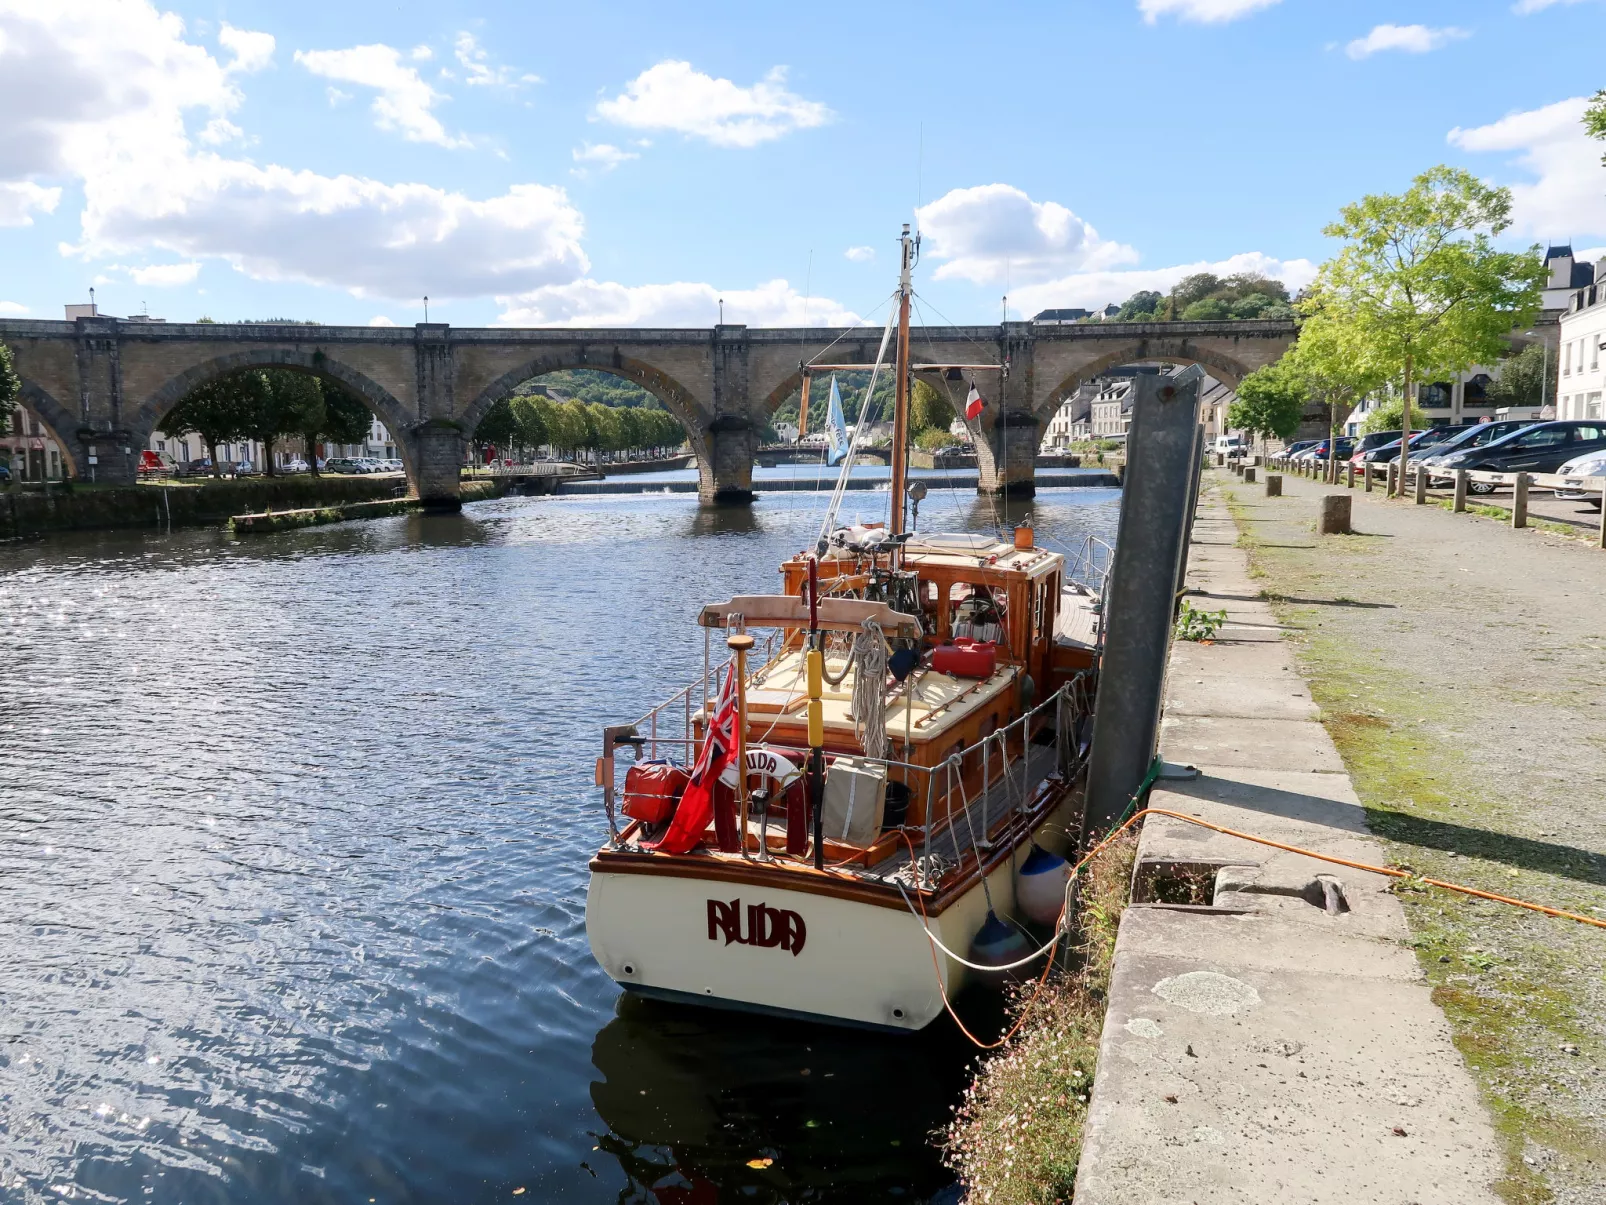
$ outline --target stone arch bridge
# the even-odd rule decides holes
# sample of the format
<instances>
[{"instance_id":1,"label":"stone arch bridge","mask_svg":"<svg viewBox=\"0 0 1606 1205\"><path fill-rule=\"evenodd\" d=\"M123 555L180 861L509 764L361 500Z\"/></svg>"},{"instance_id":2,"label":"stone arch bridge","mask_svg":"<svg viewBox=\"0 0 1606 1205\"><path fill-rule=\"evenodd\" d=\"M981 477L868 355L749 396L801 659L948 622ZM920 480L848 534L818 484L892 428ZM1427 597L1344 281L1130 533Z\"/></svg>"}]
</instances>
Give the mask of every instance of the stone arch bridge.
<instances>
[{"instance_id":1,"label":"stone arch bridge","mask_svg":"<svg viewBox=\"0 0 1606 1205\"><path fill-rule=\"evenodd\" d=\"M197 385L243 367L280 367L322 373L346 384L393 433L412 488L430 505L455 506L467 441L486 412L524 380L560 369L599 368L648 388L685 426L699 469L699 493L705 504L751 499L753 460L769 416L800 387L802 362L871 365L879 345L880 329L763 329L727 324L708 329L457 328L426 323L407 328L271 324L175 324L92 317L72 321L0 320L0 338L13 352L26 406L52 430L75 475L115 482L135 480L139 453L170 408ZM913 363L951 362L1008 366L969 374L989 401L977 450L982 491L1028 492L1042 425L1077 385L1116 365L1140 361L1196 362L1227 385L1279 357L1296 336L1292 322L1200 323L1104 323L1063 326L1011 321L1000 326L914 328L911 340ZM957 402L968 387L952 382Z\"/></svg>"}]
</instances>

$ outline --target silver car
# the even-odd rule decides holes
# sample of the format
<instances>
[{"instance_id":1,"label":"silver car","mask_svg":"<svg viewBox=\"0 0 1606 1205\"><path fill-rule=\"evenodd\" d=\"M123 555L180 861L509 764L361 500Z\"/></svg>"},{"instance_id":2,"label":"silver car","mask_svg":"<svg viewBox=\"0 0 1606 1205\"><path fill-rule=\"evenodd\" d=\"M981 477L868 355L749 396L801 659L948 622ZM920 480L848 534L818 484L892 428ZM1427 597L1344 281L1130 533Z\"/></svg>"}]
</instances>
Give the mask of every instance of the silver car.
<instances>
[{"instance_id":1,"label":"silver car","mask_svg":"<svg viewBox=\"0 0 1606 1205\"><path fill-rule=\"evenodd\" d=\"M1574 458L1561 466L1556 472L1565 479L1563 486L1555 491L1555 498L1567 500L1593 501L1599 507L1602 501L1602 489L1598 478L1606 477L1606 449L1597 449Z\"/></svg>"}]
</instances>

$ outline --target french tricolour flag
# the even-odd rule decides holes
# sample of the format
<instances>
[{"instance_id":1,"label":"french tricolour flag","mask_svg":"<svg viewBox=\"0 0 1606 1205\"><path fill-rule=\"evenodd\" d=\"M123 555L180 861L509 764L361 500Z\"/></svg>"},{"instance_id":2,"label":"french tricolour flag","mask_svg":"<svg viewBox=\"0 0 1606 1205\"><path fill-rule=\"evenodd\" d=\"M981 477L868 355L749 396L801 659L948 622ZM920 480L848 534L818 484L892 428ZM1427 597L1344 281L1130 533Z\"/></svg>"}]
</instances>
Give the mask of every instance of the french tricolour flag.
<instances>
[{"instance_id":1,"label":"french tricolour flag","mask_svg":"<svg viewBox=\"0 0 1606 1205\"><path fill-rule=\"evenodd\" d=\"M967 397L965 407L965 416L968 421L974 421L980 416L987 403L973 383Z\"/></svg>"}]
</instances>

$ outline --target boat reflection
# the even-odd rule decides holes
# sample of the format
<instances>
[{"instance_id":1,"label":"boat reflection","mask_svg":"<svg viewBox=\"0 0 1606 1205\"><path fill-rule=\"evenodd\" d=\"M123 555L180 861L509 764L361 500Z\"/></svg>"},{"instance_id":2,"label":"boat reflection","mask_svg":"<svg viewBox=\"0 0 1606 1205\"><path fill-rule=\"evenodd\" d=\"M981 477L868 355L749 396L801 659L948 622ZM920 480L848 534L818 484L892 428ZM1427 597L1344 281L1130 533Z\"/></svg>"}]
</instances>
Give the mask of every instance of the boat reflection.
<instances>
[{"instance_id":1,"label":"boat reflection","mask_svg":"<svg viewBox=\"0 0 1606 1205\"><path fill-rule=\"evenodd\" d=\"M863 1032L787 1019L663 1003L626 994L619 999L615 1018L596 1035L591 1058L601 1078L591 1083L591 1098L607 1132L596 1138L599 1149L617 1159L629 1185L619 1200L691 1205L737 1198L759 1202L858 1201L888 1192L915 1201L957 1200L951 1174L942 1166L931 1140L964 1082L966 1060L963 1039L947 1024L909 1035Z\"/></svg>"}]
</instances>

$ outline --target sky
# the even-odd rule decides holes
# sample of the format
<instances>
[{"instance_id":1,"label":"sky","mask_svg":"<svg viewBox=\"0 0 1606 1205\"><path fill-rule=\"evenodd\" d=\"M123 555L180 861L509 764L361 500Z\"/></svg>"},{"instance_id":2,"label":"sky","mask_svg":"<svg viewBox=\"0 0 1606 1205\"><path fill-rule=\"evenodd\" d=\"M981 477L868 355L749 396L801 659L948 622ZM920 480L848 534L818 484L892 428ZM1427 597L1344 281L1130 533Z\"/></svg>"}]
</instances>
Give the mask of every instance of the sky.
<instances>
[{"instance_id":1,"label":"sky","mask_svg":"<svg viewBox=\"0 0 1606 1205\"><path fill-rule=\"evenodd\" d=\"M1582 252L1606 247L1606 145L1586 139L1578 121L1587 98L1600 87L1606 0L1060 0L1056 3L615 3L232 0L153 5L142 0L0 0L0 316L56 318L94 292L102 312L227 322L273 318L404 326L428 319L458 325L708 326L720 319L763 327L880 321L895 284L899 225L912 221L923 237L915 288L927 323L1025 319L1043 308L1104 305L1197 271L1263 271L1299 288L1334 249L1321 228L1364 193L1402 191L1416 173L1446 161L1514 191L1510 246L1570 241Z\"/></svg>"}]
</instances>

